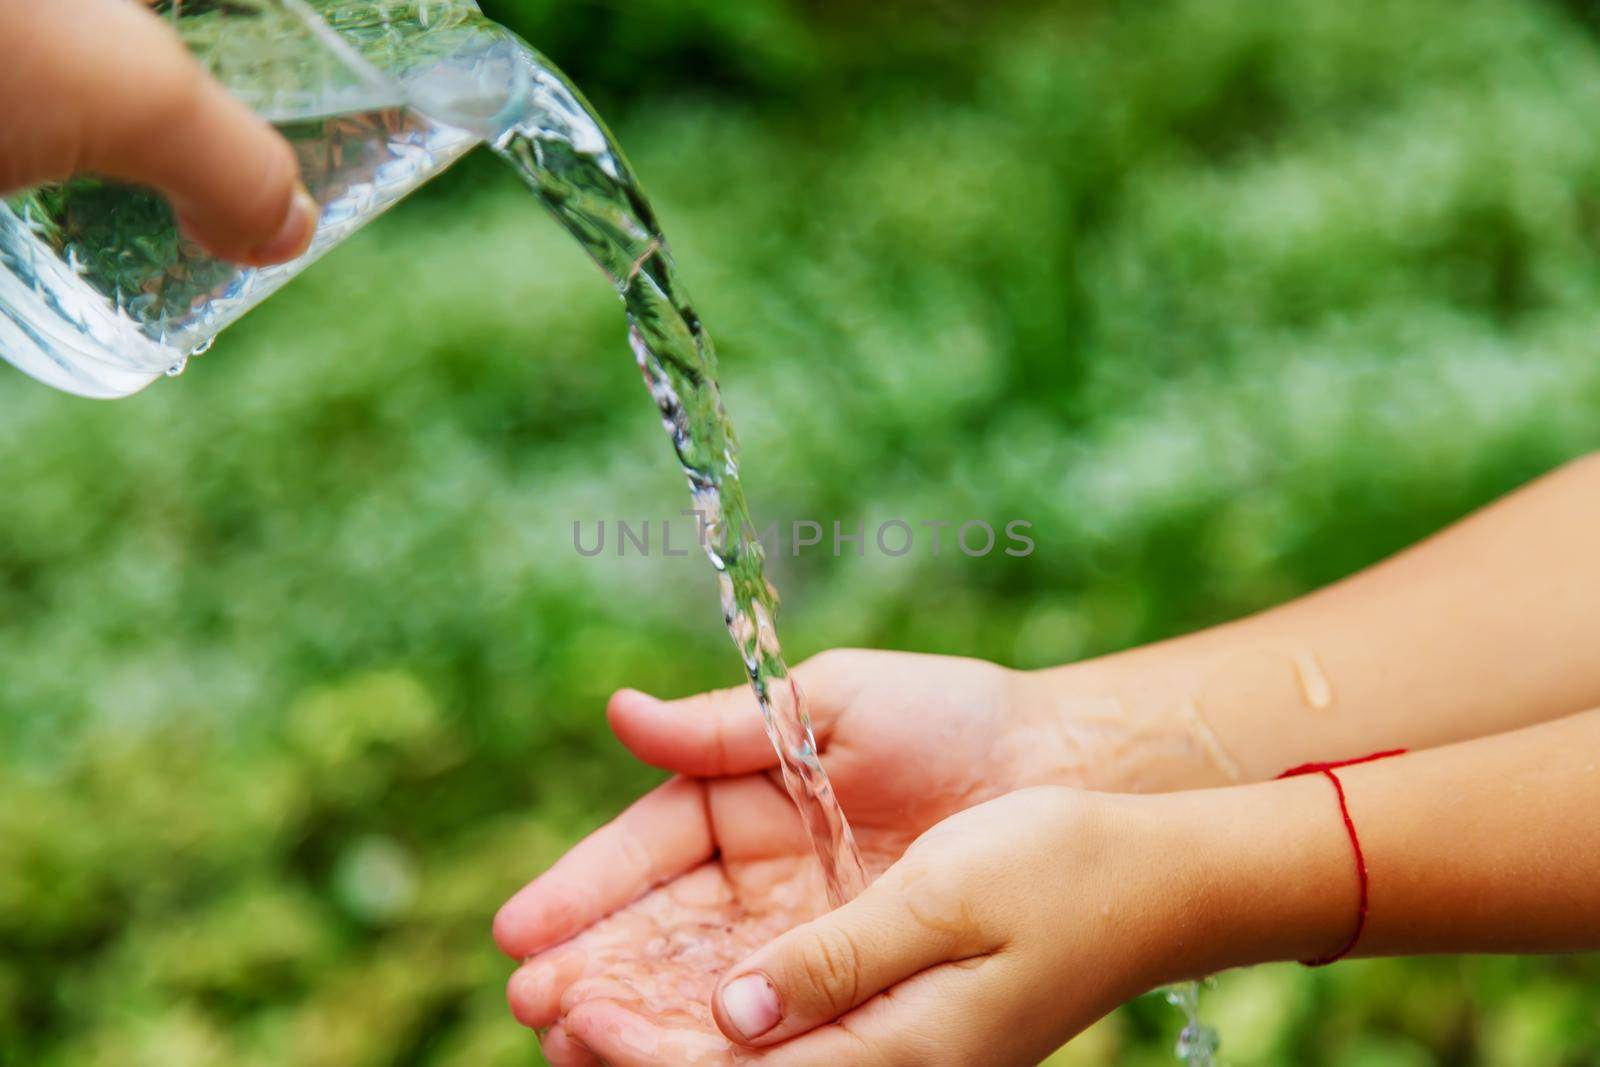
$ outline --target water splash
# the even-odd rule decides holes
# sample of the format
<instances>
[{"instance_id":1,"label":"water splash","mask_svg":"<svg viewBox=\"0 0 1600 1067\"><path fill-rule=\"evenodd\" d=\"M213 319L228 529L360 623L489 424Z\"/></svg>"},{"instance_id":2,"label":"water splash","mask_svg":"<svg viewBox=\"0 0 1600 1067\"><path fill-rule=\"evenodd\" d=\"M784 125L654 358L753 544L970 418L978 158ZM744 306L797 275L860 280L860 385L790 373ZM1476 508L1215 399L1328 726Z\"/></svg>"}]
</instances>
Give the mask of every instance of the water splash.
<instances>
[{"instance_id":1,"label":"water splash","mask_svg":"<svg viewBox=\"0 0 1600 1067\"><path fill-rule=\"evenodd\" d=\"M1204 1024L1200 1017L1199 1006L1201 982L1184 982L1166 991L1165 995L1168 1003L1181 1010L1185 1017L1185 1024L1179 1035L1175 1050L1178 1059L1191 1067L1216 1067L1216 1054L1220 1047L1220 1039L1216 1031Z\"/></svg>"}]
</instances>

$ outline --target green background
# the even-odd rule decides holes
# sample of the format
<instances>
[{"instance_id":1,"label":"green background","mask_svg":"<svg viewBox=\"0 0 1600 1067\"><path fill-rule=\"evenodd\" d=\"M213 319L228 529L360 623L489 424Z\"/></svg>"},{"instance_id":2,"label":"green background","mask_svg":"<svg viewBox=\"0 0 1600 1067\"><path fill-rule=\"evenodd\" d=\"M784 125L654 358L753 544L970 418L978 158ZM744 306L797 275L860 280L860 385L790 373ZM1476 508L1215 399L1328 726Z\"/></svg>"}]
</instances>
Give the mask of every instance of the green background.
<instances>
[{"instance_id":1,"label":"green background","mask_svg":"<svg viewBox=\"0 0 1600 1067\"><path fill-rule=\"evenodd\" d=\"M838 644L974 654L1029 668L1096 654L1238 616L1352 572L1600 442L1600 47L1587 5L1505 0L1155 0L1046 4L1012 0L500 0L486 5L567 67L609 117L653 193L721 355L758 515L775 518L1032 520L1040 550L1031 558L780 559L792 659ZM653 780L607 737L601 705L623 683L671 696L738 679L701 561L582 559L572 550L571 523L676 514L684 491L624 343L616 298L507 172L480 155L354 240L238 327L183 377L113 406L61 397L8 372L0 391L0 1064L48 1067L497 1067L538 1062L532 1038L509 1021L487 923L504 897ZM1600 1061L1600 962L1581 958L1351 963L1317 974L1286 966L1227 976L1206 1001L1230 1064L1562 1066ZM1091 1031L1060 1063L1165 1064L1178 1017L1148 998Z\"/></svg>"}]
</instances>

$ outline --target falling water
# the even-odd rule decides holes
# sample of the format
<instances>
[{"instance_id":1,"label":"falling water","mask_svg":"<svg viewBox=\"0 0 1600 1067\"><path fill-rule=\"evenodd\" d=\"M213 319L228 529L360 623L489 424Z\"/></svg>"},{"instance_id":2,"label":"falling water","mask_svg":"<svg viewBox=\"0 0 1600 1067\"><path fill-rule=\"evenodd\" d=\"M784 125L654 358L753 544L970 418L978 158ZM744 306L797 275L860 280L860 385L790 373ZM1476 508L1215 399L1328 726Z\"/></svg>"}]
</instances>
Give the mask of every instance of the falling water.
<instances>
[{"instance_id":1,"label":"falling water","mask_svg":"<svg viewBox=\"0 0 1600 1067\"><path fill-rule=\"evenodd\" d=\"M1217 1032L1202 1021L1199 1012L1199 999L1202 986L1197 980L1174 986L1166 992L1167 1001L1184 1013L1185 1023L1177 1041L1176 1054L1179 1060L1191 1067L1215 1067L1215 1056L1221 1044Z\"/></svg>"},{"instance_id":2,"label":"falling water","mask_svg":"<svg viewBox=\"0 0 1600 1067\"><path fill-rule=\"evenodd\" d=\"M835 907L863 890L867 878L853 837L817 755L815 739L801 693L784 660L775 627L778 597L764 575L764 557L740 478L739 447L721 397L714 344L692 306L652 210L614 140L571 85L530 51L531 107L494 145L612 280L625 306L631 346L687 479L702 526L702 539L720 585L724 620L740 654L781 765L784 781L811 835Z\"/></svg>"}]
</instances>

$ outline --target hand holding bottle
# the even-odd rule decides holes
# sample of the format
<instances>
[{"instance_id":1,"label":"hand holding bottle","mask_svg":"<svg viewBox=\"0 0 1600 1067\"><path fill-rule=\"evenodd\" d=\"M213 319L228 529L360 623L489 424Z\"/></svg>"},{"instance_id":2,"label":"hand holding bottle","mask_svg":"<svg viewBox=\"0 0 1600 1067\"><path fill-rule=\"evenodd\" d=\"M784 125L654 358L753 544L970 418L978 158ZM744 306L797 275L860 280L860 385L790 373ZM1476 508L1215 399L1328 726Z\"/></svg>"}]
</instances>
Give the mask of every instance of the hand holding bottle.
<instances>
[{"instance_id":1,"label":"hand holding bottle","mask_svg":"<svg viewBox=\"0 0 1600 1067\"><path fill-rule=\"evenodd\" d=\"M185 231L215 255L245 265L259 266L293 259L308 247L316 227L318 207L301 186L296 159L288 144L265 122L235 100L199 66L172 30L153 14L123 0L0 0L0 140L0 195L86 172L157 188L173 203Z\"/></svg>"}]
</instances>

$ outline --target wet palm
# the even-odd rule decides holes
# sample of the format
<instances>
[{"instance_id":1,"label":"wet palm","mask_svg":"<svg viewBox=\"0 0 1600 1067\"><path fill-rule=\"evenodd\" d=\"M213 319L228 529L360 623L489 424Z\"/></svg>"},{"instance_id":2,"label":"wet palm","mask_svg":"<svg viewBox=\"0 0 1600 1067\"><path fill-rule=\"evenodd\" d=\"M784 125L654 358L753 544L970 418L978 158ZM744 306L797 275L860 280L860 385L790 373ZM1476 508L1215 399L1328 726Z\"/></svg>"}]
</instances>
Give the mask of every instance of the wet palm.
<instances>
[{"instance_id":1,"label":"wet palm","mask_svg":"<svg viewBox=\"0 0 1600 1067\"><path fill-rule=\"evenodd\" d=\"M636 852L655 832L666 819L675 822L670 833L681 842L688 840L684 824L699 821L697 851L707 846L717 854L606 917L565 944L534 957L512 982L512 1003L523 1022L542 1027L562 1020L543 1040L547 1056L556 1067L594 1064L593 1055L573 1045L573 1035L606 1053L607 1063L626 1064L629 1049L637 1062L687 1065L735 1062L735 1054L711 1017L711 997L722 974L746 955L788 929L822 913L827 908L820 873L786 795L765 774L718 780L679 779L658 790L610 828L617 835L618 861L631 850L637 860L657 870L665 855ZM871 869L880 870L895 857L903 834L882 834L864 826L860 837Z\"/></svg>"},{"instance_id":2,"label":"wet palm","mask_svg":"<svg viewBox=\"0 0 1600 1067\"><path fill-rule=\"evenodd\" d=\"M690 776L667 783L583 843L507 905L496 922L497 937L505 951L529 960L510 983L511 1004L523 1023L543 1029L546 1055L556 1067L589 1067L596 1047L612 1064L716 1064L760 1057L724 1039L709 1008L713 991L725 970L777 935L826 910L820 873L793 807L777 781L773 755L748 692L728 690L669 704L630 691L617 694L609 710L615 732L642 760ZM796 671L814 719L822 755L872 873L884 870L927 828L957 811L1046 776L1040 753L1053 752L1015 674L989 664L938 657L844 652L820 656Z\"/></svg>"}]
</instances>

